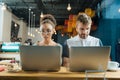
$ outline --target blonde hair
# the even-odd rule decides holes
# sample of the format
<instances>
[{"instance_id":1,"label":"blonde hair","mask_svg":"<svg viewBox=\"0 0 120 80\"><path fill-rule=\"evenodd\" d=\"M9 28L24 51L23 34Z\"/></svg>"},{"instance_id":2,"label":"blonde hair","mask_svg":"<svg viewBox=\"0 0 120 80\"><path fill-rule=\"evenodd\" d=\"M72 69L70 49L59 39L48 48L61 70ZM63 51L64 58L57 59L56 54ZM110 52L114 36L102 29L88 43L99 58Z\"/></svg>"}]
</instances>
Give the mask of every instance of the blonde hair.
<instances>
[{"instance_id":1,"label":"blonde hair","mask_svg":"<svg viewBox=\"0 0 120 80\"><path fill-rule=\"evenodd\" d=\"M84 25L89 24L91 25L92 23L91 17L84 13L79 13L77 17L77 22L80 22L84 24Z\"/></svg>"}]
</instances>

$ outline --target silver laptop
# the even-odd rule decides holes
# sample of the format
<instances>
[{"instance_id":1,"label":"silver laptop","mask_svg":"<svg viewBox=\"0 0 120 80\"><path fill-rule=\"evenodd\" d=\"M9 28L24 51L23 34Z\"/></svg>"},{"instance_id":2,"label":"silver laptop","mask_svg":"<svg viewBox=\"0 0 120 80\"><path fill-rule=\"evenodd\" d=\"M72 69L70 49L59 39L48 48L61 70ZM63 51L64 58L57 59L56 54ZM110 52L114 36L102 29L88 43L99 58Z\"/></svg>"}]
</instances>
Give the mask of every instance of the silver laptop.
<instances>
[{"instance_id":1,"label":"silver laptop","mask_svg":"<svg viewBox=\"0 0 120 80\"><path fill-rule=\"evenodd\" d=\"M70 63L69 67L70 71L76 71L74 72L89 70L107 70L108 60L110 56L110 51L111 47L110 46L98 47L77 47L79 46L75 47L71 46L69 49L70 59Z\"/></svg>"},{"instance_id":2,"label":"silver laptop","mask_svg":"<svg viewBox=\"0 0 120 80\"><path fill-rule=\"evenodd\" d=\"M23 70L30 71L58 71L60 69L61 61L62 47L60 46L27 46L24 45L20 46L20 51L21 65Z\"/></svg>"}]
</instances>

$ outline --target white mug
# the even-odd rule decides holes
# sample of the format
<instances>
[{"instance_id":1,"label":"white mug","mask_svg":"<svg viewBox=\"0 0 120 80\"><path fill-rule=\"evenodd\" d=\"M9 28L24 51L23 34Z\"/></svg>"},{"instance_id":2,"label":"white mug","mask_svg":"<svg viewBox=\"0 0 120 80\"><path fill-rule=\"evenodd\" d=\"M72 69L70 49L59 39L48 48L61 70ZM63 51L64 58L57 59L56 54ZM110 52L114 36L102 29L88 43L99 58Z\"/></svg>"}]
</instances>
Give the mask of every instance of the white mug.
<instances>
[{"instance_id":1,"label":"white mug","mask_svg":"<svg viewBox=\"0 0 120 80\"><path fill-rule=\"evenodd\" d=\"M119 63L114 61L109 61L108 64L108 70L117 70L119 67Z\"/></svg>"}]
</instances>

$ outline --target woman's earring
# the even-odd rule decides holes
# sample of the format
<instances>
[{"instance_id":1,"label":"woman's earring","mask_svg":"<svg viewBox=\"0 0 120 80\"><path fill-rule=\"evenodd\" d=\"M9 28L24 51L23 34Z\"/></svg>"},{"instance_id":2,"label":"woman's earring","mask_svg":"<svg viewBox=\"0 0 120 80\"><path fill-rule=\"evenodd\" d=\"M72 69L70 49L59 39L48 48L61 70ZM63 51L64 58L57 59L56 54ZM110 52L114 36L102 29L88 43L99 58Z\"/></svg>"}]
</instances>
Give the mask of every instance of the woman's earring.
<instances>
[{"instance_id":1,"label":"woman's earring","mask_svg":"<svg viewBox=\"0 0 120 80\"><path fill-rule=\"evenodd\" d=\"M57 34L55 28L54 31L55 36Z\"/></svg>"},{"instance_id":2,"label":"woman's earring","mask_svg":"<svg viewBox=\"0 0 120 80\"><path fill-rule=\"evenodd\" d=\"M57 34L55 30L54 34L55 32L55 36Z\"/></svg>"}]
</instances>

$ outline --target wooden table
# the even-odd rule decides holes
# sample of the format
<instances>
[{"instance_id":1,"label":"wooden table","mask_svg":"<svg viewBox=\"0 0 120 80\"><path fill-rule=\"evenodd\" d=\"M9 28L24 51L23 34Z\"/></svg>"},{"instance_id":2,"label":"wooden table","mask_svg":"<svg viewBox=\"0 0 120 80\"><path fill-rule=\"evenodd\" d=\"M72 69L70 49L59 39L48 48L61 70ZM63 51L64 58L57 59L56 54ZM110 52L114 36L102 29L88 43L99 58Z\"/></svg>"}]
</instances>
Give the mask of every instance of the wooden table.
<instances>
[{"instance_id":1,"label":"wooden table","mask_svg":"<svg viewBox=\"0 0 120 80\"><path fill-rule=\"evenodd\" d=\"M6 71L0 72L0 80L85 80L86 75L85 74L84 72L70 72L65 69L67 68L61 67L60 71L58 72L37 72L23 71L15 73L11 73ZM117 72L106 72L106 76L107 80L120 80L120 71L115 71ZM90 79L88 80L102 80L104 79L100 76L97 76L97 72L96 75L90 76Z\"/></svg>"},{"instance_id":2,"label":"wooden table","mask_svg":"<svg viewBox=\"0 0 120 80\"><path fill-rule=\"evenodd\" d=\"M66 69L65 67L61 67L60 71L58 72L34 72L22 71L18 73L11 73L6 71L2 72L0 72L0 80L85 80L86 75L85 74L84 72L71 72L67 70ZM115 72L109 72L111 71L106 72L106 76L104 76L108 79L106 80L120 80L120 70ZM19 53L0 53L0 57L4 58L8 57L6 58L16 57L14 58L19 59ZM90 79L88 80L103 80L103 77L97 75L97 72L96 75L90 76Z\"/></svg>"}]
</instances>

